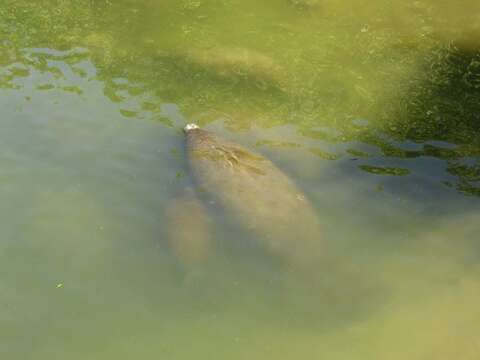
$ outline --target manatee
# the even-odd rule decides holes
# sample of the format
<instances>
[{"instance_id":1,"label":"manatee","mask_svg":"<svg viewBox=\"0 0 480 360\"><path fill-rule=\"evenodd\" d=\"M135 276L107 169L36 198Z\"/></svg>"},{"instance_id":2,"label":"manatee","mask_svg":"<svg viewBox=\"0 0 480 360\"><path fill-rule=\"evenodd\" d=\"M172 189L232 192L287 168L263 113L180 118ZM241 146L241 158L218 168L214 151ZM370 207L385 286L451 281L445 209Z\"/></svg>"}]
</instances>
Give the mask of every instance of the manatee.
<instances>
[{"instance_id":1,"label":"manatee","mask_svg":"<svg viewBox=\"0 0 480 360\"><path fill-rule=\"evenodd\" d=\"M189 267L197 267L204 263L211 250L210 237L210 220L207 214L207 209L196 197L192 189L188 188L184 192L167 210L166 216L169 227L170 234L168 234L169 242L174 254L183 261L183 263Z\"/></svg>"},{"instance_id":2,"label":"manatee","mask_svg":"<svg viewBox=\"0 0 480 360\"><path fill-rule=\"evenodd\" d=\"M265 54L246 48L231 48L216 47L208 49L175 50L164 53L162 52L157 53L158 59L166 61L168 65L179 69L179 75L189 77L193 76L197 78L205 76L211 80L213 79L228 84L252 86L258 89L263 90L269 89L283 92L286 85L286 73L282 66L276 63L272 58Z\"/></svg>"},{"instance_id":3,"label":"manatee","mask_svg":"<svg viewBox=\"0 0 480 360\"><path fill-rule=\"evenodd\" d=\"M319 222L314 208L303 192L296 186L292 180L267 158L240 145L226 140L193 124L187 124L184 129L186 137L186 152L198 199L206 203L205 209L210 206L217 206L228 216L260 242L268 252L282 259L290 266L297 268L310 267L318 262L322 253L322 242ZM185 261L199 256L203 258L210 245L198 245L202 241L206 242L205 231L206 227L196 219L191 233L196 233L196 229L200 229L200 234L185 235L184 226L174 241L183 241L187 243L173 246L177 254L189 248L200 252L195 255L187 252ZM188 201L191 212L183 212L183 216L196 216L201 208Z\"/></svg>"},{"instance_id":4,"label":"manatee","mask_svg":"<svg viewBox=\"0 0 480 360\"><path fill-rule=\"evenodd\" d=\"M188 57L191 62L202 66L208 69L218 77L227 78L235 78L248 80L259 81L271 84L280 84L283 79L284 71L279 65L275 63L273 59L264 54L243 48L232 48L228 49L222 48L215 48L211 49L205 50L190 53Z\"/></svg>"},{"instance_id":5,"label":"manatee","mask_svg":"<svg viewBox=\"0 0 480 360\"><path fill-rule=\"evenodd\" d=\"M319 4L319 0L288 0L288 3L293 6L299 9L304 10L312 10L318 8Z\"/></svg>"}]
</instances>

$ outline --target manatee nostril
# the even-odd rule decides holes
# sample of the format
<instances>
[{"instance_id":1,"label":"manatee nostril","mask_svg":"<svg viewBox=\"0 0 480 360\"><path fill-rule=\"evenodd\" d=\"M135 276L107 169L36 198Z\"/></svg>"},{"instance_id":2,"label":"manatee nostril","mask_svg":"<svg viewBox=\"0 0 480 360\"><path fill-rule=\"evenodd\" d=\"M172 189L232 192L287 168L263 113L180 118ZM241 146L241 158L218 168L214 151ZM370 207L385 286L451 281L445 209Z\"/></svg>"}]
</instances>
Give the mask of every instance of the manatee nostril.
<instances>
[{"instance_id":1,"label":"manatee nostril","mask_svg":"<svg viewBox=\"0 0 480 360\"><path fill-rule=\"evenodd\" d=\"M185 131L183 132L187 132L195 129L199 129L199 126L193 123L190 123L186 125L183 130Z\"/></svg>"}]
</instances>

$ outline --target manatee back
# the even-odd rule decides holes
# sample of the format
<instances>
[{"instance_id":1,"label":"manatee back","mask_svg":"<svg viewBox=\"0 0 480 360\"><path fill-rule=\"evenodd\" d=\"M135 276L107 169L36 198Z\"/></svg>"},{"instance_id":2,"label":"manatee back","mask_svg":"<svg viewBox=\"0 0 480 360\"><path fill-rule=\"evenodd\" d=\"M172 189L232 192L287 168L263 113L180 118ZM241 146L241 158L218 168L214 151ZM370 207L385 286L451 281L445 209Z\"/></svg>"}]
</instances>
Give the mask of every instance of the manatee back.
<instances>
[{"instance_id":1,"label":"manatee back","mask_svg":"<svg viewBox=\"0 0 480 360\"><path fill-rule=\"evenodd\" d=\"M315 261L320 254L321 242L317 216L312 206L301 190L279 169L268 159L237 144L223 139L205 130L196 128L187 131L187 150L190 166L198 189L210 198L231 216L237 219L242 225L255 233L257 237L261 238L270 250L287 258L295 263Z\"/></svg>"}]
</instances>

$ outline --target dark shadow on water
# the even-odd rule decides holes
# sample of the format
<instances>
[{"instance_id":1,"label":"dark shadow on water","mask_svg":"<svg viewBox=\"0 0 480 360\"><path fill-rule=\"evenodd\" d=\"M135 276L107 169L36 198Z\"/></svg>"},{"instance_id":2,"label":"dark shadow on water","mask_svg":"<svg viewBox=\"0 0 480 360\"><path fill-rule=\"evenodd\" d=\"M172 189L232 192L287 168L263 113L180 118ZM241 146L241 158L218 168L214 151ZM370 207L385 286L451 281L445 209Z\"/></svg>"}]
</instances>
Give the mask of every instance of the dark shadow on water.
<instances>
[{"instance_id":1,"label":"dark shadow on water","mask_svg":"<svg viewBox=\"0 0 480 360\"><path fill-rule=\"evenodd\" d=\"M479 144L480 136L480 49L462 48L453 43L432 49L424 60L420 76L411 80L408 86L408 91L402 100L403 106L399 115L401 122L406 120L411 124L406 136L411 139L422 140L436 139L458 144Z\"/></svg>"},{"instance_id":2,"label":"dark shadow on water","mask_svg":"<svg viewBox=\"0 0 480 360\"><path fill-rule=\"evenodd\" d=\"M424 145L422 149L413 151L404 150L400 147L392 146L378 138L371 139L380 145L384 154L402 158L408 158L425 156L445 160L447 172L458 179L456 182L446 182L446 186L452 186L466 195L480 196L480 189L477 183L480 179L480 49L452 43L441 44L429 51L424 58L417 76L404 85L396 104L396 109L385 131L396 140L402 142L408 140Z\"/></svg>"}]
</instances>

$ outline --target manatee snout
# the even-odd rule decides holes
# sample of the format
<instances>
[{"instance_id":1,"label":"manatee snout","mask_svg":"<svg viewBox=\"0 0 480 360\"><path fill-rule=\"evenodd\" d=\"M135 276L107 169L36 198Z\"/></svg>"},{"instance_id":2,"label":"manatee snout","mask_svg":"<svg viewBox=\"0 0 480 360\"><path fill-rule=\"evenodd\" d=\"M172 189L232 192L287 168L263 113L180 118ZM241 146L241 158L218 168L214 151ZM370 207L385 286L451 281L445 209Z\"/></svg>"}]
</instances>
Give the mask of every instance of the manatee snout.
<instances>
[{"instance_id":1,"label":"manatee snout","mask_svg":"<svg viewBox=\"0 0 480 360\"><path fill-rule=\"evenodd\" d=\"M184 132L187 133L192 130L199 129L199 126L194 123L190 123L186 125L183 129Z\"/></svg>"}]
</instances>

